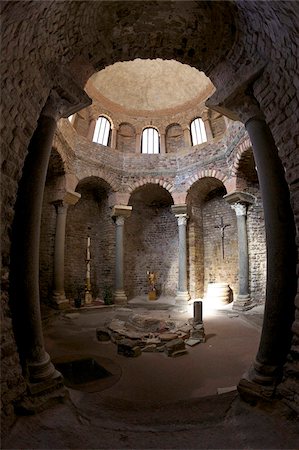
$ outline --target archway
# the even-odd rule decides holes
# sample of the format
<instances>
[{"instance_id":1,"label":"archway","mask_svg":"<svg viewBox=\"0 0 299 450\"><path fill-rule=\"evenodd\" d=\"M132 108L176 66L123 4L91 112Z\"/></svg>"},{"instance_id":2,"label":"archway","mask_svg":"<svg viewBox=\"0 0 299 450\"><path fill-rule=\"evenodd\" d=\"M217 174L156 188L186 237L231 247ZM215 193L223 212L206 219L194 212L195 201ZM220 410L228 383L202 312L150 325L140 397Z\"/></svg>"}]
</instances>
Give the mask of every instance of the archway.
<instances>
[{"instance_id":1,"label":"archway","mask_svg":"<svg viewBox=\"0 0 299 450\"><path fill-rule=\"evenodd\" d=\"M135 190L131 195L129 203L132 207L132 215L126 220L125 229L125 259L126 263L125 282L125 286L130 298L147 294L148 287L147 282L147 271L154 271L157 275L157 285L158 295L166 296L169 295L175 295L177 282L178 258L178 249L177 222L175 217L171 210L171 206L173 202L172 198L168 191L160 186L155 184L149 183Z\"/></svg>"}]
</instances>

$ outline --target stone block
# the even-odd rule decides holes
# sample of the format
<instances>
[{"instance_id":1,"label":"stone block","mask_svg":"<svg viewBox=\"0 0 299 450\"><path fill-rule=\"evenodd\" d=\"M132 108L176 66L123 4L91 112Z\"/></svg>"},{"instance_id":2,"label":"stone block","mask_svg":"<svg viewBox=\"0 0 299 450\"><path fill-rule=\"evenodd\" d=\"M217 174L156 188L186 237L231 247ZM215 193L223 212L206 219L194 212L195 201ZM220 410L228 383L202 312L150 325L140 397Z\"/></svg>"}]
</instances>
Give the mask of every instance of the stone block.
<instances>
[{"instance_id":1,"label":"stone block","mask_svg":"<svg viewBox=\"0 0 299 450\"><path fill-rule=\"evenodd\" d=\"M165 352L167 355L168 356L173 356L175 352L182 351L180 350L185 350L185 344L183 340L181 339L174 339L172 340L166 344L165 345Z\"/></svg>"},{"instance_id":2,"label":"stone block","mask_svg":"<svg viewBox=\"0 0 299 450\"><path fill-rule=\"evenodd\" d=\"M122 340L118 342L118 348L117 350L118 354L128 357L136 357L141 355L141 350L140 346L136 345L136 342L129 339L122 339Z\"/></svg>"},{"instance_id":3,"label":"stone block","mask_svg":"<svg viewBox=\"0 0 299 450\"><path fill-rule=\"evenodd\" d=\"M111 339L109 332L105 329L101 328L97 328L96 330L96 334L98 341L104 342L105 341L110 341Z\"/></svg>"}]
</instances>

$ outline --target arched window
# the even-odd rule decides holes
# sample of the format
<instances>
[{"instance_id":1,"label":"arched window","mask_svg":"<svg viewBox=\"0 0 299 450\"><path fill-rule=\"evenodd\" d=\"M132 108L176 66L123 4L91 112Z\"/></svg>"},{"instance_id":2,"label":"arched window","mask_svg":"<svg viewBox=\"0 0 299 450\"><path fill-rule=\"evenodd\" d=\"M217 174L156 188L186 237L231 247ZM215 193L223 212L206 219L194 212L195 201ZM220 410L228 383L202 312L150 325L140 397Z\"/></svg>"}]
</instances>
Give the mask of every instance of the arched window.
<instances>
[{"instance_id":1,"label":"arched window","mask_svg":"<svg viewBox=\"0 0 299 450\"><path fill-rule=\"evenodd\" d=\"M99 144L107 146L109 141L111 126L111 125L109 121L106 117L102 116L100 116L97 120L93 136L93 142L99 143Z\"/></svg>"},{"instance_id":2,"label":"arched window","mask_svg":"<svg viewBox=\"0 0 299 450\"><path fill-rule=\"evenodd\" d=\"M195 118L191 123L191 129L192 145L194 146L202 143L207 141L206 133L204 123L202 119L200 118Z\"/></svg>"},{"instance_id":3,"label":"arched window","mask_svg":"<svg viewBox=\"0 0 299 450\"><path fill-rule=\"evenodd\" d=\"M158 154L160 149L159 148L159 134L157 130L153 128L145 128L143 131L142 136L142 140L141 153L146 154Z\"/></svg>"}]
</instances>

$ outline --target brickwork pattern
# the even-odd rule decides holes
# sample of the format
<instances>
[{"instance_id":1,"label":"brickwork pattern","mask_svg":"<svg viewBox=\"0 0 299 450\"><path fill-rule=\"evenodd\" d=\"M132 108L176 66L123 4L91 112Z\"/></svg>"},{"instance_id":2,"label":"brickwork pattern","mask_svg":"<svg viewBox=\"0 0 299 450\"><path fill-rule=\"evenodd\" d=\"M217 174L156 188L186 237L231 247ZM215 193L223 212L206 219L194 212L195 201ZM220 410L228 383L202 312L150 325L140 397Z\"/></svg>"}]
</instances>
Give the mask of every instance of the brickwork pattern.
<instances>
[{"instance_id":1,"label":"brickwork pattern","mask_svg":"<svg viewBox=\"0 0 299 450\"><path fill-rule=\"evenodd\" d=\"M1 2L2 25L1 128L2 172L1 181L2 203L2 281L8 278L11 230L14 214L14 206L19 182L29 142L35 129L42 108L54 83L56 67L63 65L82 87L95 68L100 69L117 61L137 58L173 58L205 71L217 88L238 77L238 71L245 67L249 69L262 60L267 66L258 81L254 83L253 90L272 132L285 168L297 229L299 224L298 137L298 45L297 2L262 2L258 1L210 2L207 8L206 2L178 2L159 2L159 8L153 8L152 2L138 3L138 14L124 2L109 2L104 4L92 2L36 2ZM287 370L284 396L298 410L299 292L295 303L297 310L293 327L294 339ZM11 404L19 395L23 385L20 379L20 368L9 319L4 333L11 341L11 353L2 355L4 368L10 357L9 376L18 383L10 389L8 397L2 398L4 411L12 411ZM233 140L226 152L228 164L234 145ZM4 281L3 302L7 302L7 286ZM4 320L10 316L9 308L4 308ZM174 162L180 167L181 162Z\"/></svg>"}]
</instances>

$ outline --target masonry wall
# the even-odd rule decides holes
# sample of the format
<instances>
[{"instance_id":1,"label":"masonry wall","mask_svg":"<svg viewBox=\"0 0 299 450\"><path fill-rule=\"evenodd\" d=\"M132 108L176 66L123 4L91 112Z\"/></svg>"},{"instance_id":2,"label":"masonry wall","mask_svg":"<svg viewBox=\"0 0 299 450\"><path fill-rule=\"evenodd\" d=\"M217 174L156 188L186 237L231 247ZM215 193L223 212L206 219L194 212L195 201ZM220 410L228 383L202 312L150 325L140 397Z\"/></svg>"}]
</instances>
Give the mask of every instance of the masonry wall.
<instances>
[{"instance_id":1,"label":"masonry wall","mask_svg":"<svg viewBox=\"0 0 299 450\"><path fill-rule=\"evenodd\" d=\"M84 298L84 293L86 277L86 264L87 236L89 235L91 239L91 244L90 248L91 256L91 276L92 294L94 299L98 298L103 299L104 289L113 287L114 277L115 241L114 225L111 218L111 212L108 206L107 199L107 193L103 190L97 198L92 187L85 189L77 188L82 197L76 205L69 207L68 212L66 230L65 283L65 289L67 298L72 299L79 295Z\"/></svg>"},{"instance_id":2,"label":"masonry wall","mask_svg":"<svg viewBox=\"0 0 299 450\"><path fill-rule=\"evenodd\" d=\"M183 10L179 10L178 2L161 2L157 11L153 11L151 4L145 1L142 6L144 13L137 16L133 9L122 18L117 13L118 1L95 7L95 2L5 2L1 2L2 26L2 51L1 104L2 108L1 135L2 164L1 168L2 198L2 271L1 310L4 315L3 339L10 349L2 353L2 367L8 380L18 380L16 385L10 389L8 397L2 396L3 410L7 412L3 422L3 430L13 419L12 402L17 399L24 388L20 378L17 349L14 342L10 308L8 300L11 235L16 195L29 142L36 127L38 118L52 87L59 85L56 77L61 68L68 75L73 73L77 83L83 86L91 71L90 66L95 63L99 69L116 61L144 57L175 58L185 63L197 64L211 76L219 89L241 67L255 67L260 57L265 67L264 72L253 86L253 91L265 115L278 148L285 169L297 230L299 225L298 150L298 45L297 2L272 2L246 1L211 3L209 9L204 11L206 19L194 27L194 22L203 2L189 2ZM294 339L286 378L290 380L289 389L283 394L298 411L298 385L299 313L299 292L295 301L297 312L293 327ZM153 20L153 28L144 26L143 19L148 13ZM108 29L118 30L118 38L107 38ZM223 63L226 55L229 59L227 67ZM107 26L100 27L104 16ZM199 45L198 34L206 37L201 40ZM181 39L186 33L186 41Z\"/></svg>"},{"instance_id":3,"label":"masonry wall","mask_svg":"<svg viewBox=\"0 0 299 450\"><path fill-rule=\"evenodd\" d=\"M202 204L203 228L204 254L204 291L207 293L208 283L215 283L223 282L228 284L232 288L234 297L238 294L238 251L237 228L236 217L235 213L227 202L220 197L216 197ZM222 242L220 229L215 227L220 225L222 217L224 225L230 225L224 229L224 259L222 252Z\"/></svg>"},{"instance_id":4,"label":"masonry wall","mask_svg":"<svg viewBox=\"0 0 299 450\"><path fill-rule=\"evenodd\" d=\"M165 295L176 295L178 279L178 231L177 220L169 207L157 208L146 206L143 201L136 201L129 202L133 207L132 215L125 222L125 288L128 298L141 295L146 295L148 291L147 271L154 271L157 275L157 283L158 293Z\"/></svg>"}]
</instances>

